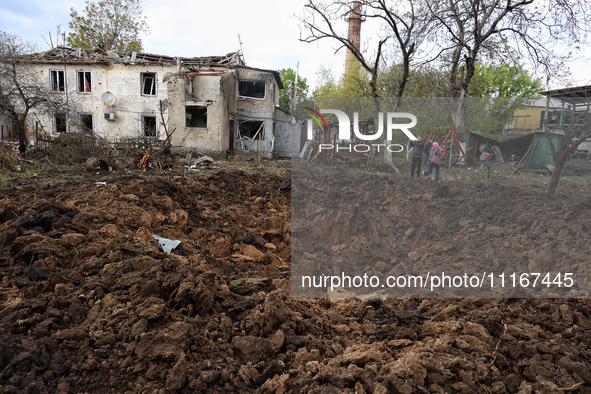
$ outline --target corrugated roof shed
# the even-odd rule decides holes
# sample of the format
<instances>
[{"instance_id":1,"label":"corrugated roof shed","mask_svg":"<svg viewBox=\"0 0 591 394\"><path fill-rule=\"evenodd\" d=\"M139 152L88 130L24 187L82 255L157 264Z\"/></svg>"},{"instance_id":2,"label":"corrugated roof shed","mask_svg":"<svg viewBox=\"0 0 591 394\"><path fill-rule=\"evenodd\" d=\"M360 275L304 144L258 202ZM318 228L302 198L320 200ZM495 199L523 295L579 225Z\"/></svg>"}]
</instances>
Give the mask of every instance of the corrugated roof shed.
<instances>
[{"instance_id":1,"label":"corrugated roof shed","mask_svg":"<svg viewBox=\"0 0 591 394\"><path fill-rule=\"evenodd\" d=\"M586 104L591 102L591 84L586 86L572 87L542 91L537 93L539 94L554 98L561 101L574 105Z\"/></svg>"}]
</instances>

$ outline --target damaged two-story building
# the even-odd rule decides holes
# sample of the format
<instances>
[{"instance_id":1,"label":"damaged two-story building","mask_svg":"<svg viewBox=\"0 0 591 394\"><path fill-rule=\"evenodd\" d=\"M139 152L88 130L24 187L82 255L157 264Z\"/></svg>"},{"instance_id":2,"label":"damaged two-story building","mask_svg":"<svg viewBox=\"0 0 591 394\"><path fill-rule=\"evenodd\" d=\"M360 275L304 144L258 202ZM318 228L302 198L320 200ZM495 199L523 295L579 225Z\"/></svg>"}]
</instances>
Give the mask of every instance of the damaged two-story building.
<instances>
[{"instance_id":1,"label":"damaged two-story building","mask_svg":"<svg viewBox=\"0 0 591 394\"><path fill-rule=\"evenodd\" d=\"M171 145L176 149L193 149L203 152L227 152L239 149L260 152L261 157L288 156L299 148L299 142L290 141L297 124L294 117L278 108L280 90L283 86L277 71L259 69L246 66L239 51L222 56L198 57L191 58L163 56L151 54L59 47L48 51L28 56L26 60L37 72L40 83L47 83L53 95L65 95L69 109L50 113L35 113L34 117L46 134L57 135L70 132L91 132L108 140L139 137L164 139L167 131L172 134Z\"/></svg>"}]
</instances>

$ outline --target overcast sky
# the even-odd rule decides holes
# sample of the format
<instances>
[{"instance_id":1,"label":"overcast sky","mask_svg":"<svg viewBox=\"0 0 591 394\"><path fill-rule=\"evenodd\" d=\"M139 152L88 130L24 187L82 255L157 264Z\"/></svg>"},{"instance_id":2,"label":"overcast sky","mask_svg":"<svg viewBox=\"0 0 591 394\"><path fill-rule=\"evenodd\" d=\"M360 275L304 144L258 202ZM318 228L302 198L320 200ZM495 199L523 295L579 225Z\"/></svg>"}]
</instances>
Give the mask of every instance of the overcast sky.
<instances>
[{"instance_id":1,"label":"overcast sky","mask_svg":"<svg viewBox=\"0 0 591 394\"><path fill-rule=\"evenodd\" d=\"M317 72L322 64L338 76L344 68L345 54L344 49L335 54L336 43L330 41L308 44L299 41L300 34L299 21L293 15L301 15L305 0L222 0L206 1L184 0L143 0L150 34L142 37L145 52L173 56L198 56L221 55L240 49L239 36L247 65L258 68L278 70L282 68L295 68L300 62L300 74L307 79L310 85L315 85ZM55 44L57 25L67 32L70 8L74 7L79 13L84 9L85 0L0 0L0 30L37 42L40 50L48 50L49 31ZM591 61L587 60L571 66L575 78L574 85L591 84ZM362 42L366 42L375 27L365 22L362 27ZM344 21L341 28L346 32L346 26Z\"/></svg>"}]
</instances>

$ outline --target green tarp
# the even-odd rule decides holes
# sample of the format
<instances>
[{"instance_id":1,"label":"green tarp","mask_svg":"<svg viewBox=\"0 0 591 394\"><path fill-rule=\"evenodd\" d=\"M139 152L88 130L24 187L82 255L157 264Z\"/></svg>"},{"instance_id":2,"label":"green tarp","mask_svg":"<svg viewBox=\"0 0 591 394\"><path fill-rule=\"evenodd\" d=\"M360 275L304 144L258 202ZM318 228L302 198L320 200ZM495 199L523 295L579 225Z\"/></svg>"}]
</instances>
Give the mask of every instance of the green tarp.
<instances>
[{"instance_id":1,"label":"green tarp","mask_svg":"<svg viewBox=\"0 0 591 394\"><path fill-rule=\"evenodd\" d=\"M467 149L473 148L473 151L476 152L481 143L485 143L489 145L497 146L501 151L505 160L512 153L516 153L523 158L520 163L522 168L529 169L540 169L545 168L547 164L555 165L551 152L550 146L544 132L539 132L524 134L492 135L475 131L469 131L467 140L468 142ZM551 134L552 141L558 151L562 146L564 135L557 134ZM467 155L468 160L474 157L473 155Z\"/></svg>"},{"instance_id":2,"label":"green tarp","mask_svg":"<svg viewBox=\"0 0 591 394\"><path fill-rule=\"evenodd\" d=\"M530 169L538 169L545 168L546 164L555 165L555 162L552 156L550 145L547 138L544 133L534 133L535 135L532 142L531 151L522 166L523 168ZM563 135L551 134L551 138L556 150L560 150L563 142Z\"/></svg>"}]
</instances>

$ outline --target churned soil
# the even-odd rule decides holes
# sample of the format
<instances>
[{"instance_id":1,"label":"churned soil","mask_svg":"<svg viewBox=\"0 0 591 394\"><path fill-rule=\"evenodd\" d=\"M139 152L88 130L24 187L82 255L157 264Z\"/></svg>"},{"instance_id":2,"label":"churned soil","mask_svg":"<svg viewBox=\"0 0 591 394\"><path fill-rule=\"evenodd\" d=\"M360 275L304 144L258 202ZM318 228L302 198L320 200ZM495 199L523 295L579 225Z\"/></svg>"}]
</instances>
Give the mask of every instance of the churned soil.
<instances>
[{"instance_id":1,"label":"churned soil","mask_svg":"<svg viewBox=\"0 0 591 394\"><path fill-rule=\"evenodd\" d=\"M40 188L28 187L0 190L0 393L385 393L591 393L591 303L585 299L525 299L517 298L299 299L291 297L292 187L290 176L221 171L203 175L108 180L105 186L92 181ZM377 197L384 188L392 198L379 200L396 219L388 243L404 246L394 258L397 264L420 264L437 256L442 259L460 258L488 261L512 257L524 264L548 264L548 259L565 262L589 250L589 198L582 193L551 198L535 190L497 183L435 185L394 175L385 181L366 184ZM293 225L300 242L340 236L338 232L309 230L309 237ZM152 234L182 242L169 254L164 252ZM330 181L327 177L313 177L299 193L312 192ZM354 244L361 251L371 240L359 233ZM365 183L369 175L356 175ZM320 202L314 212L325 209Z\"/></svg>"},{"instance_id":2,"label":"churned soil","mask_svg":"<svg viewBox=\"0 0 591 394\"><path fill-rule=\"evenodd\" d=\"M571 187L566 194L548 196L541 185L519 185L501 180L449 182L439 185L428 178L412 179L392 175L355 172L339 167L335 170L299 168L292 170L292 235L294 280L302 282L297 275L331 275L344 271L350 276L367 274L383 279L389 276L438 274L459 275L468 274L486 285L476 288L461 286L433 291L428 287L409 292L390 289L386 295L404 295L419 298L432 296L461 297L498 297L521 298L528 296L552 298L591 298L591 266L588 262L591 242L591 197L589 191ZM306 293L321 297L327 295L323 288ZM366 285L358 290L368 293Z\"/></svg>"}]
</instances>

